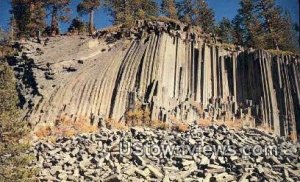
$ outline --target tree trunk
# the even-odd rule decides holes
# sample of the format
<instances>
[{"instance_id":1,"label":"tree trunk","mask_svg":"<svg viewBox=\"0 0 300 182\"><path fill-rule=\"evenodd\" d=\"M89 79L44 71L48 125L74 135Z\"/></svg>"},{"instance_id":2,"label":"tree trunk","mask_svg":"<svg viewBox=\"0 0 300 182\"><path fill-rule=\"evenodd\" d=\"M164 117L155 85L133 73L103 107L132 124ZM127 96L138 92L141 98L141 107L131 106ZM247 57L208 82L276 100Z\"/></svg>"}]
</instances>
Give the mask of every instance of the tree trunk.
<instances>
[{"instance_id":1,"label":"tree trunk","mask_svg":"<svg viewBox=\"0 0 300 182\"><path fill-rule=\"evenodd\" d=\"M94 31L94 10L92 10L90 11L89 22L89 31L90 35L92 35Z\"/></svg>"},{"instance_id":2,"label":"tree trunk","mask_svg":"<svg viewBox=\"0 0 300 182\"><path fill-rule=\"evenodd\" d=\"M57 12L58 11L56 6L53 6L52 12L51 27L50 34L53 36L57 35L59 32L58 27Z\"/></svg>"}]
</instances>

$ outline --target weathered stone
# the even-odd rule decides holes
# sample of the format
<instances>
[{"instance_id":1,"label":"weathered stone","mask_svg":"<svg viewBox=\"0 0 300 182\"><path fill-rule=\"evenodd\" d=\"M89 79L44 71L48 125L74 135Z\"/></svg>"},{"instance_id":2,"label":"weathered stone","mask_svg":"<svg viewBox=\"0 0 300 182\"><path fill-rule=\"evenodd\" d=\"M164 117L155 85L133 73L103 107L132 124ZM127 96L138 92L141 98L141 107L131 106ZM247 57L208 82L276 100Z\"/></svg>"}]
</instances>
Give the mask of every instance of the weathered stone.
<instances>
[{"instance_id":1,"label":"weathered stone","mask_svg":"<svg viewBox=\"0 0 300 182\"><path fill-rule=\"evenodd\" d=\"M159 171L161 170L151 165L147 165L147 168L158 178L163 178L163 174Z\"/></svg>"}]
</instances>

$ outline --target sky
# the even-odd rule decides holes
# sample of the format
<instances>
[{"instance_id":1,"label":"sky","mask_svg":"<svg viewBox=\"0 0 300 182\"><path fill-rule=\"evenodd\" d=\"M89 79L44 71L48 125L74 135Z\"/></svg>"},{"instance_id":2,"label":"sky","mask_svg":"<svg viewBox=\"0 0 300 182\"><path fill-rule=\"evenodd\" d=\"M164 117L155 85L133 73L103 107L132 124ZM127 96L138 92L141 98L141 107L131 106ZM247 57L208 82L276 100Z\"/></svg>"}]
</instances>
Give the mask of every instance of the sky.
<instances>
[{"instance_id":1,"label":"sky","mask_svg":"<svg viewBox=\"0 0 300 182\"><path fill-rule=\"evenodd\" d=\"M206 0L209 6L213 9L215 13L216 21L218 22L224 17L231 19L236 15L239 5L240 0ZM291 15L294 22L299 22L299 11L298 0L276 0L277 4L281 6L284 9L289 11ZM10 15L9 10L10 12L10 0L0 0L0 27L7 29L9 21ZM102 28L111 25L111 17L107 15L107 11L106 13L102 8L95 13L95 24L97 28ZM71 0L72 18L78 16L76 11L76 7L80 0ZM69 23L61 23L60 26L63 32L66 31L69 26ZM81 18L87 21L88 17L85 16ZM156 1L160 4L162 2L159 0Z\"/></svg>"}]
</instances>

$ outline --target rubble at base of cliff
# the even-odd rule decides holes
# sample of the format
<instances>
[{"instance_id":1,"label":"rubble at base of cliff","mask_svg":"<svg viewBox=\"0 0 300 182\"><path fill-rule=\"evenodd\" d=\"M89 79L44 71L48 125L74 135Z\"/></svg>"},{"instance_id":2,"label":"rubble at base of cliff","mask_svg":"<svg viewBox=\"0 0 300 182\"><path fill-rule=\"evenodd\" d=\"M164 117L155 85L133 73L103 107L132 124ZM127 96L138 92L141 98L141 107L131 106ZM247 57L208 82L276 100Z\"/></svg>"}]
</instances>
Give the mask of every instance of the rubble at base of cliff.
<instances>
[{"instance_id":1,"label":"rubble at base of cliff","mask_svg":"<svg viewBox=\"0 0 300 182\"><path fill-rule=\"evenodd\" d=\"M203 128L196 125L190 127L187 132L181 132L165 130L156 130L148 128L138 127L134 127L127 131L102 129L99 132L91 134L83 134L69 138L63 137L57 138L54 143L44 140L35 140L32 150L37 159L34 164L40 168L38 179L42 181L161 181L237 181L241 182L248 181L300 181L300 144L286 140L285 138L262 132L257 129L245 129L238 131L233 130L223 125L219 126L214 125Z\"/></svg>"}]
</instances>

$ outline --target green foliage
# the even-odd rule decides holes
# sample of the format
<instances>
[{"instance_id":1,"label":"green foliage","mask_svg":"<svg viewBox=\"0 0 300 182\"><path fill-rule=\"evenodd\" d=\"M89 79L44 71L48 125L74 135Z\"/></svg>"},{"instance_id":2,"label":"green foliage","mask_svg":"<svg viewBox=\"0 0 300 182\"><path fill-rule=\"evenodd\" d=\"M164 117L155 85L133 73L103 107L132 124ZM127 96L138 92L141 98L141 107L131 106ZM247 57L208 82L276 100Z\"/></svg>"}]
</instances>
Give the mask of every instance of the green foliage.
<instances>
[{"instance_id":1,"label":"green foliage","mask_svg":"<svg viewBox=\"0 0 300 182\"><path fill-rule=\"evenodd\" d=\"M56 35L59 34L59 22L68 22L70 18L70 11L71 11L69 7L70 3L70 0L47 0L46 2L45 0L45 5L50 13L49 13L51 16L51 24L49 30L48 28L48 33L52 35Z\"/></svg>"},{"instance_id":2,"label":"green foliage","mask_svg":"<svg viewBox=\"0 0 300 182\"><path fill-rule=\"evenodd\" d=\"M8 33L0 27L0 45L4 44L4 43L8 42L9 38Z\"/></svg>"},{"instance_id":3,"label":"green foliage","mask_svg":"<svg viewBox=\"0 0 300 182\"><path fill-rule=\"evenodd\" d=\"M276 5L275 0L242 0L240 4L241 6L236 17L235 17L233 21L234 33L234 37L235 43L246 47L251 47L263 49L274 49L292 51L297 51L297 46L296 33L294 30L292 22L289 14L284 12L280 7Z\"/></svg>"},{"instance_id":4,"label":"green foliage","mask_svg":"<svg viewBox=\"0 0 300 182\"><path fill-rule=\"evenodd\" d=\"M157 16L158 14L159 9L155 1L153 0L105 0L105 5L109 13L113 18L114 25L115 24L124 24L125 26L129 26L133 25L135 20L144 19L148 19L153 16Z\"/></svg>"},{"instance_id":5,"label":"green foliage","mask_svg":"<svg viewBox=\"0 0 300 182\"><path fill-rule=\"evenodd\" d=\"M28 167L28 166L33 159L31 155L25 154L29 147L28 142L26 142L26 138L28 134L28 130L26 128L26 124L18 119L18 113L19 113L17 105L18 103L18 96L16 90L16 84L13 72L9 66L2 62L0 64L0 181L33 181L34 177L36 173L36 170Z\"/></svg>"},{"instance_id":6,"label":"green foliage","mask_svg":"<svg viewBox=\"0 0 300 182\"><path fill-rule=\"evenodd\" d=\"M99 8L100 4L100 0L81 0L83 1L79 3L77 7L77 12L81 15L85 14L89 14L90 12L95 10Z\"/></svg>"},{"instance_id":7,"label":"green foliage","mask_svg":"<svg viewBox=\"0 0 300 182\"><path fill-rule=\"evenodd\" d=\"M246 47L251 47L262 48L266 45L264 45L263 34L261 24L256 14L255 13L255 5L253 1L254 0L242 0L240 3L241 8L238 11L238 13L233 22L234 26L235 34L234 32L235 38L235 43L242 45Z\"/></svg>"},{"instance_id":8,"label":"green foliage","mask_svg":"<svg viewBox=\"0 0 300 182\"><path fill-rule=\"evenodd\" d=\"M68 32L72 32L72 33L76 32L79 33L83 33L87 32L88 28L88 25L78 18L74 18L71 23L70 27L68 28Z\"/></svg>"},{"instance_id":9,"label":"green foliage","mask_svg":"<svg viewBox=\"0 0 300 182\"><path fill-rule=\"evenodd\" d=\"M11 3L11 14L13 15L11 19L11 24L12 28L15 32L14 33L15 36L20 37L24 37L33 36L37 35L37 31L42 31L45 27L46 23L45 22L45 18L46 14L44 6L44 1L42 0L37 0L33 1L29 0L12 0Z\"/></svg>"},{"instance_id":10,"label":"green foliage","mask_svg":"<svg viewBox=\"0 0 300 182\"><path fill-rule=\"evenodd\" d=\"M224 44L225 43L233 43L233 27L230 20L226 18L223 18L216 29L216 32L217 36L221 38Z\"/></svg>"},{"instance_id":11,"label":"green foliage","mask_svg":"<svg viewBox=\"0 0 300 182\"><path fill-rule=\"evenodd\" d=\"M161 6L161 10L164 15L169 18L177 20L175 19L178 19L177 13L176 4L174 0L163 0Z\"/></svg>"},{"instance_id":12,"label":"green foliage","mask_svg":"<svg viewBox=\"0 0 300 182\"><path fill-rule=\"evenodd\" d=\"M215 31L215 18L214 13L212 9L208 7L208 4L203 0L184 0L178 4L179 8L178 6L179 13L179 17L181 21L191 24L195 26L199 26L207 33L214 33Z\"/></svg>"},{"instance_id":13,"label":"green foliage","mask_svg":"<svg viewBox=\"0 0 300 182\"><path fill-rule=\"evenodd\" d=\"M194 12L193 1L191 0L184 0L180 2L177 5L178 9L179 19L184 22L187 23L191 24L194 18Z\"/></svg>"},{"instance_id":14,"label":"green foliage","mask_svg":"<svg viewBox=\"0 0 300 182\"><path fill-rule=\"evenodd\" d=\"M77 12L82 16L84 14L89 14L90 18L89 19L89 30L90 34L92 34L94 30L94 11L98 9L100 6L100 0L84 0L78 4L77 8Z\"/></svg>"}]
</instances>

